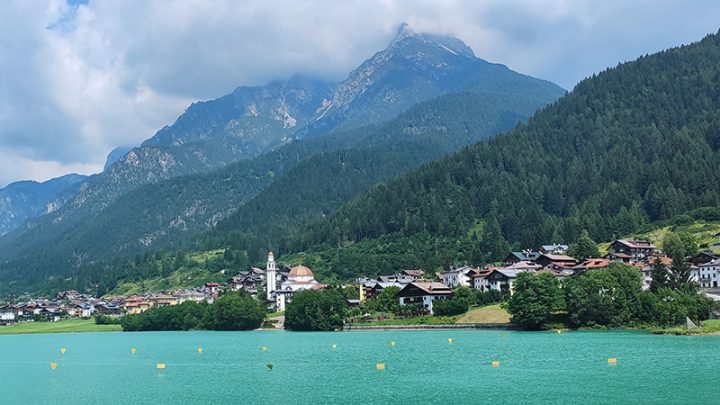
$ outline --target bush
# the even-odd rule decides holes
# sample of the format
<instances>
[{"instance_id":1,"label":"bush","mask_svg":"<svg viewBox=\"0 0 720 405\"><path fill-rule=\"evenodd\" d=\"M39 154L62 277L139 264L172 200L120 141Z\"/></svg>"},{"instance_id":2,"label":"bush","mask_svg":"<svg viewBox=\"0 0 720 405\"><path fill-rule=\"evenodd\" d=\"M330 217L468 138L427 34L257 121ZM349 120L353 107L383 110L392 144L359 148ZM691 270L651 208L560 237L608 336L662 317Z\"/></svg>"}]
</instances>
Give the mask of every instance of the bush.
<instances>
[{"instance_id":1,"label":"bush","mask_svg":"<svg viewBox=\"0 0 720 405\"><path fill-rule=\"evenodd\" d=\"M208 328L214 330L250 330L260 328L265 317L265 308L260 302L244 292L226 294L218 298L214 304L209 309L206 314L205 323Z\"/></svg>"},{"instance_id":2,"label":"bush","mask_svg":"<svg viewBox=\"0 0 720 405\"><path fill-rule=\"evenodd\" d=\"M247 294L241 292L222 295L213 305L203 302L188 301L175 306L153 307L140 314L127 315L119 319L124 331L168 331L205 329L218 330L247 330L259 328L265 317L265 309L261 303Z\"/></svg>"},{"instance_id":3,"label":"bush","mask_svg":"<svg viewBox=\"0 0 720 405\"><path fill-rule=\"evenodd\" d=\"M96 315L95 318L95 323L99 325L106 325L121 324L121 318L117 317L112 317L104 315Z\"/></svg>"},{"instance_id":4,"label":"bush","mask_svg":"<svg viewBox=\"0 0 720 405\"><path fill-rule=\"evenodd\" d=\"M678 215L673 218L673 224L677 226L689 225L689 224L693 223L693 219L690 215L686 215L684 214L682 215Z\"/></svg>"},{"instance_id":5,"label":"bush","mask_svg":"<svg viewBox=\"0 0 720 405\"><path fill-rule=\"evenodd\" d=\"M449 299L441 299L433 301L433 315L438 316L451 316L461 314L468 310L468 306L464 299L457 299L451 298Z\"/></svg>"},{"instance_id":6,"label":"bush","mask_svg":"<svg viewBox=\"0 0 720 405\"><path fill-rule=\"evenodd\" d=\"M475 300L475 305L480 306L485 306L495 304L502 302L502 295L499 291L495 290L491 290L483 292L479 290L474 290Z\"/></svg>"},{"instance_id":7,"label":"bush","mask_svg":"<svg viewBox=\"0 0 720 405\"><path fill-rule=\"evenodd\" d=\"M699 208L694 210L690 212L690 215L697 220L714 221L720 221L720 207L705 207Z\"/></svg>"},{"instance_id":8,"label":"bush","mask_svg":"<svg viewBox=\"0 0 720 405\"><path fill-rule=\"evenodd\" d=\"M366 301L365 307L368 312L398 313L400 305L399 303L398 294L400 292L400 288L395 286L385 288L377 297Z\"/></svg>"},{"instance_id":9,"label":"bush","mask_svg":"<svg viewBox=\"0 0 720 405\"><path fill-rule=\"evenodd\" d=\"M526 272L519 275L514 284L514 292L507 304L508 311L512 316L512 322L521 325L529 329L541 329L543 325L555 322L553 314L564 308L563 295L558 280L554 275L545 273L538 275Z\"/></svg>"},{"instance_id":10,"label":"bush","mask_svg":"<svg viewBox=\"0 0 720 405\"><path fill-rule=\"evenodd\" d=\"M343 294L336 289L315 290L307 290L298 292L293 295L292 300L287 306L285 313L285 327L290 330L299 331L330 331L341 329L343 325L343 321L347 312L347 302Z\"/></svg>"},{"instance_id":11,"label":"bush","mask_svg":"<svg viewBox=\"0 0 720 405\"><path fill-rule=\"evenodd\" d=\"M198 303L192 301L188 301L174 306L154 307L140 314L128 315L123 316L120 321L124 331L166 331L187 330L202 329L205 327L204 320L209 306L206 302Z\"/></svg>"}]
</instances>

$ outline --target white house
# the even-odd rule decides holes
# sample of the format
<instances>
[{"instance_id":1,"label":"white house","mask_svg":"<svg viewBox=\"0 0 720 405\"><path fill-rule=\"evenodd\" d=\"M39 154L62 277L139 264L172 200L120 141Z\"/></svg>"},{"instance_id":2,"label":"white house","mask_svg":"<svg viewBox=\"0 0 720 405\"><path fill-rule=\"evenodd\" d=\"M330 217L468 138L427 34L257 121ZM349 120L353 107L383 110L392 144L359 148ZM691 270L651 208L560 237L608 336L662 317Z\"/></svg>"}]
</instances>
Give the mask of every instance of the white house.
<instances>
[{"instance_id":1,"label":"white house","mask_svg":"<svg viewBox=\"0 0 720 405\"><path fill-rule=\"evenodd\" d=\"M4 322L8 322L15 321L16 317L17 317L17 313L16 309L10 306L6 306L1 308L0 309L0 321Z\"/></svg>"},{"instance_id":2,"label":"white house","mask_svg":"<svg viewBox=\"0 0 720 405\"><path fill-rule=\"evenodd\" d=\"M470 276L472 272L477 270L469 266L465 266L455 269L451 269L447 271L440 273L440 277L444 285L451 288L455 288L459 286L472 287L472 280Z\"/></svg>"},{"instance_id":3,"label":"white house","mask_svg":"<svg viewBox=\"0 0 720 405\"><path fill-rule=\"evenodd\" d=\"M503 268L501 269L495 269L490 272L486 277L488 281L490 289L493 290L503 292L508 292L512 293L512 289L514 281L520 273L524 272L524 270L519 270Z\"/></svg>"},{"instance_id":4,"label":"white house","mask_svg":"<svg viewBox=\"0 0 720 405\"><path fill-rule=\"evenodd\" d=\"M490 289L490 285L487 277L491 272L493 270L480 270L476 269L468 274L471 280L471 287L478 290L482 292L486 292Z\"/></svg>"},{"instance_id":5,"label":"white house","mask_svg":"<svg viewBox=\"0 0 720 405\"><path fill-rule=\"evenodd\" d=\"M716 288L720 287L720 258L706 263L698 265L697 267L693 266L691 270L691 279L696 282L702 288Z\"/></svg>"}]
</instances>

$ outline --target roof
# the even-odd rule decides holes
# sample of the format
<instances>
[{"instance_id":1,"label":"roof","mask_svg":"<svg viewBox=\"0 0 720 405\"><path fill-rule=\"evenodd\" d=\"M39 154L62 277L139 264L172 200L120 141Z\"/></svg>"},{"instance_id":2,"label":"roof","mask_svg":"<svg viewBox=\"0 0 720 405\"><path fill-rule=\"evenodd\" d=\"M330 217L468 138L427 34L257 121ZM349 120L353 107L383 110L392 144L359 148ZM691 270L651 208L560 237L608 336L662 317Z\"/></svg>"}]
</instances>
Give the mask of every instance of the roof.
<instances>
[{"instance_id":1,"label":"roof","mask_svg":"<svg viewBox=\"0 0 720 405\"><path fill-rule=\"evenodd\" d=\"M518 261L520 262L513 263L513 264L506 267L503 268L505 269L538 269L542 267L542 266L534 262L528 261Z\"/></svg>"},{"instance_id":2,"label":"roof","mask_svg":"<svg viewBox=\"0 0 720 405\"><path fill-rule=\"evenodd\" d=\"M543 245L542 244L541 249L545 251L551 251L560 250L567 251L569 247L567 246L569 245L557 244L552 244L550 245Z\"/></svg>"},{"instance_id":3,"label":"roof","mask_svg":"<svg viewBox=\"0 0 720 405\"><path fill-rule=\"evenodd\" d=\"M589 259L584 261L580 266L587 269L595 269L608 267L610 265L610 261L609 259L599 258L591 258Z\"/></svg>"},{"instance_id":4,"label":"roof","mask_svg":"<svg viewBox=\"0 0 720 405\"><path fill-rule=\"evenodd\" d=\"M471 278L479 278L484 277L491 273L493 271L491 270L486 270L474 269L474 270L468 273L467 275Z\"/></svg>"},{"instance_id":5,"label":"roof","mask_svg":"<svg viewBox=\"0 0 720 405\"><path fill-rule=\"evenodd\" d=\"M497 272L509 278L516 278L519 274L525 272L519 270L507 268L500 268L498 269L494 269L489 273L491 274Z\"/></svg>"},{"instance_id":6,"label":"roof","mask_svg":"<svg viewBox=\"0 0 720 405\"><path fill-rule=\"evenodd\" d=\"M415 287L421 290L428 295L452 295L452 289L439 282L413 282L406 285L403 290L410 288Z\"/></svg>"},{"instance_id":7,"label":"roof","mask_svg":"<svg viewBox=\"0 0 720 405\"><path fill-rule=\"evenodd\" d=\"M576 259L566 255L552 254L542 254L541 256L549 259L553 262L576 262Z\"/></svg>"},{"instance_id":8,"label":"roof","mask_svg":"<svg viewBox=\"0 0 720 405\"><path fill-rule=\"evenodd\" d=\"M672 258L665 256L660 256L659 258L664 265L668 266L672 265L673 261ZM652 257L648 260L648 264L654 264L658 257L656 256L657 257Z\"/></svg>"},{"instance_id":9,"label":"roof","mask_svg":"<svg viewBox=\"0 0 720 405\"><path fill-rule=\"evenodd\" d=\"M613 244L617 243L621 243L622 244L632 248L649 248L653 249L657 248L649 241L645 240L616 240Z\"/></svg>"},{"instance_id":10,"label":"roof","mask_svg":"<svg viewBox=\"0 0 720 405\"><path fill-rule=\"evenodd\" d=\"M314 277L314 275L312 271L307 267L302 265L300 265L293 267L290 271L287 277Z\"/></svg>"},{"instance_id":11,"label":"roof","mask_svg":"<svg viewBox=\"0 0 720 405\"><path fill-rule=\"evenodd\" d=\"M709 267L720 266L720 259L715 259L711 261L701 264L698 265L698 267Z\"/></svg>"},{"instance_id":12,"label":"roof","mask_svg":"<svg viewBox=\"0 0 720 405\"><path fill-rule=\"evenodd\" d=\"M513 256L519 260L524 261L532 261L536 259L540 256L540 252L530 252L529 254L525 254L528 252L524 252L520 251L521 252L511 252L506 258L506 259L511 257L512 256Z\"/></svg>"},{"instance_id":13,"label":"roof","mask_svg":"<svg viewBox=\"0 0 720 405\"><path fill-rule=\"evenodd\" d=\"M604 257L616 257L622 259L630 259L633 257L629 255L624 253L620 253L610 252Z\"/></svg>"},{"instance_id":14,"label":"roof","mask_svg":"<svg viewBox=\"0 0 720 405\"><path fill-rule=\"evenodd\" d=\"M416 269L418 270L403 270L400 272L409 276L420 277L425 274L423 270Z\"/></svg>"}]
</instances>

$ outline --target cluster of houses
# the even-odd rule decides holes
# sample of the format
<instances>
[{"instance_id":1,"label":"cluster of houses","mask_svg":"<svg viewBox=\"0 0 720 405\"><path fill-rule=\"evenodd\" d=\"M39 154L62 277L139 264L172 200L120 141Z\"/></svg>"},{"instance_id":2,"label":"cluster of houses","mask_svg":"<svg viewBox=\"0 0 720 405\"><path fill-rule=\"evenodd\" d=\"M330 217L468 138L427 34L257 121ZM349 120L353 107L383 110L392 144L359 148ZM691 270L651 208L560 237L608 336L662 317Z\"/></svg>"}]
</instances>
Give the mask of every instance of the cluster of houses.
<instances>
[{"instance_id":1,"label":"cluster of houses","mask_svg":"<svg viewBox=\"0 0 720 405\"><path fill-rule=\"evenodd\" d=\"M590 258L581 262L567 255L568 246L560 244L544 245L537 250L510 252L501 265L480 268L465 266L431 274L418 269L403 270L393 275L383 275L373 279L362 278L355 280L359 291L359 300L350 300L349 305L356 305L378 296L387 287L399 287L398 299L401 305L421 305L428 313L433 314L433 300L452 298L454 288L463 286L485 292L490 291L512 294L514 282L519 274L526 272L551 274L562 279L590 270L607 268L612 262L622 262L636 267L642 274L643 288L650 288L652 265L659 259L669 267L673 260L661 254L653 244L644 240L617 240L610 245L608 254L600 258ZM265 270L256 268L241 272L227 280L226 285L211 282L197 288L139 295L99 298L73 291L61 291L53 299L41 298L0 307L0 325L27 320L44 319L54 321L64 318L85 318L96 315L120 316L124 314L139 314L153 307L181 304L187 301L206 301L212 303L223 290L232 291L244 290L255 296L265 298L269 307L283 312L295 293L302 290L327 288L316 280L311 269L301 265L290 268L276 266L273 253L269 252ZM709 291L720 291L720 254L702 252L691 259L691 281Z\"/></svg>"},{"instance_id":2,"label":"cluster of houses","mask_svg":"<svg viewBox=\"0 0 720 405\"><path fill-rule=\"evenodd\" d=\"M39 298L0 307L0 324L9 324L22 321L42 319L56 322L62 318L86 318L96 314L111 315L121 313L121 308L117 302L101 299L72 290L58 292L55 298Z\"/></svg>"},{"instance_id":3,"label":"cluster of houses","mask_svg":"<svg viewBox=\"0 0 720 405\"><path fill-rule=\"evenodd\" d=\"M100 298L72 290L58 292L54 298L41 297L7 305L0 306L0 325L4 325L27 321L44 320L53 322L69 318L87 318L99 315L117 317L127 314L137 314L153 307L181 304L186 301L204 301L213 302L220 292L221 287L219 283L206 283L203 287L191 289L182 289L170 292L146 293L141 295L119 296Z\"/></svg>"},{"instance_id":4,"label":"cluster of houses","mask_svg":"<svg viewBox=\"0 0 720 405\"><path fill-rule=\"evenodd\" d=\"M514 282L520 273L526 272L551 274L561 279L574 276L589 270L596 270L606 268L613 262L621 262L635 267L642 273L643 289L648 289L652 280L651 275L652 267L656 260L660 260L667 266L672 266L672 260L660 252L651 242L644 240L623 240L615 240L610 246L608 254L600 258L590 258L581 262L567 255L568 246L560 244L542 245L538 251L526 250L510 253L504 260L503 265L478 268L471 266L452 268L428 278L421 270L404 270L395 275L380 276L375 279L358 279L361 301L378 296L386 288L392 286L401 288L398 296L401 305L422 304L428 313L433 313L433 300L451 298L455 288L462 286L483 291L495 291L512 294ZM704 252L697 255L691 261L690 278L703 289L710 290L720 288L720 254Z\"/></svg>"}]
</instances>

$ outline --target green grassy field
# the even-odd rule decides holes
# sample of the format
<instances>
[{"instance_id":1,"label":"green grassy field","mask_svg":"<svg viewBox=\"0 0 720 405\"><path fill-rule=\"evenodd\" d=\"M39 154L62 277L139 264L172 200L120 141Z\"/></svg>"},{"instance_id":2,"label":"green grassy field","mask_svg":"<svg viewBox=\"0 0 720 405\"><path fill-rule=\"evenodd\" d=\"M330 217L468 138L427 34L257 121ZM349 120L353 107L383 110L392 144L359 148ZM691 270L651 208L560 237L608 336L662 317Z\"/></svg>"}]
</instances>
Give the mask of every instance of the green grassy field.
<instances>
[{"instance_id":1,"label":"green grassy field","mask_svg":"<svg viewBox=\"0 0 720 405\"><path fill-rule=\"evenodd\" d=\"M657 334L684 335L720 335L720 320L705 320L703 326L698 328L692 329L686 329L682 327L663 329L652 330L652 333Z\"/></svg>"},{"instance_id":2,"label":"green grassy field","mask_svg":"<svg viewBox=\"0 0 720 405\"><path fill-rule=\"evenodd\" d=\"M700 248L700 251L712 251L720 254L720 243L714 235L720 232L720 222L706 221L693 221L692 223L680 225L656 226L649 225L645 232L641 232L631 235L626 235L624 239L647 239L657 246L658 248L662 248L663 241L669 232L685 232L693 235ZM598 244L602 255L607 253L611 242L608 241Z\"/></svg>"},{"instance_id":3,"label":"green grassy field","mask_svg":"<svg viewBox=\"0 0 720 405\"><path fill-rule=\"evenodd\" d=\"M498 304L478 308L474 308L463 314L452 316L425 316L396 319L390 319L379 321L375 321L360 323L360 325L433 325L444 324L467 323L489 323L498 324L510 322L510 315Z\"/></svg>"},{"instance_id":4,"label":"green grassy field","mask_svg":"<svg viewBox=\"0 0 720 405\"><path fill-rule=\"evenodd\" d=\"M466 313L457 320L457 323L510 323L510 314L498 305L491 305L472 309Z\"/></svg>"},{"instance_id":5,"label":"green grassy field","mask_svg":"<svg viewBox=\"0 0 720 405\"><path fill-rule=\"evenodd\" d=\"M359 325L427 325L450 324L454 324L461 315L455 316L427 316L413 317L398 319L387 319L387 320L359 323Z\"/></svg>"},{"instance_id":6,"label":"green grassy field","mask_svg":"<svg viewBox=\"0 0 720 405\"><path fill-rule=\"evenodd\" d=\"M5 334L26 334L49 333L68 333L91 332L101 332L122 331L121 325L96 325L94 319L78 319L76 320L65 320L57 322L28 322L7 326L0 326L0 335Z\"/></svg>"}]
</instances>

